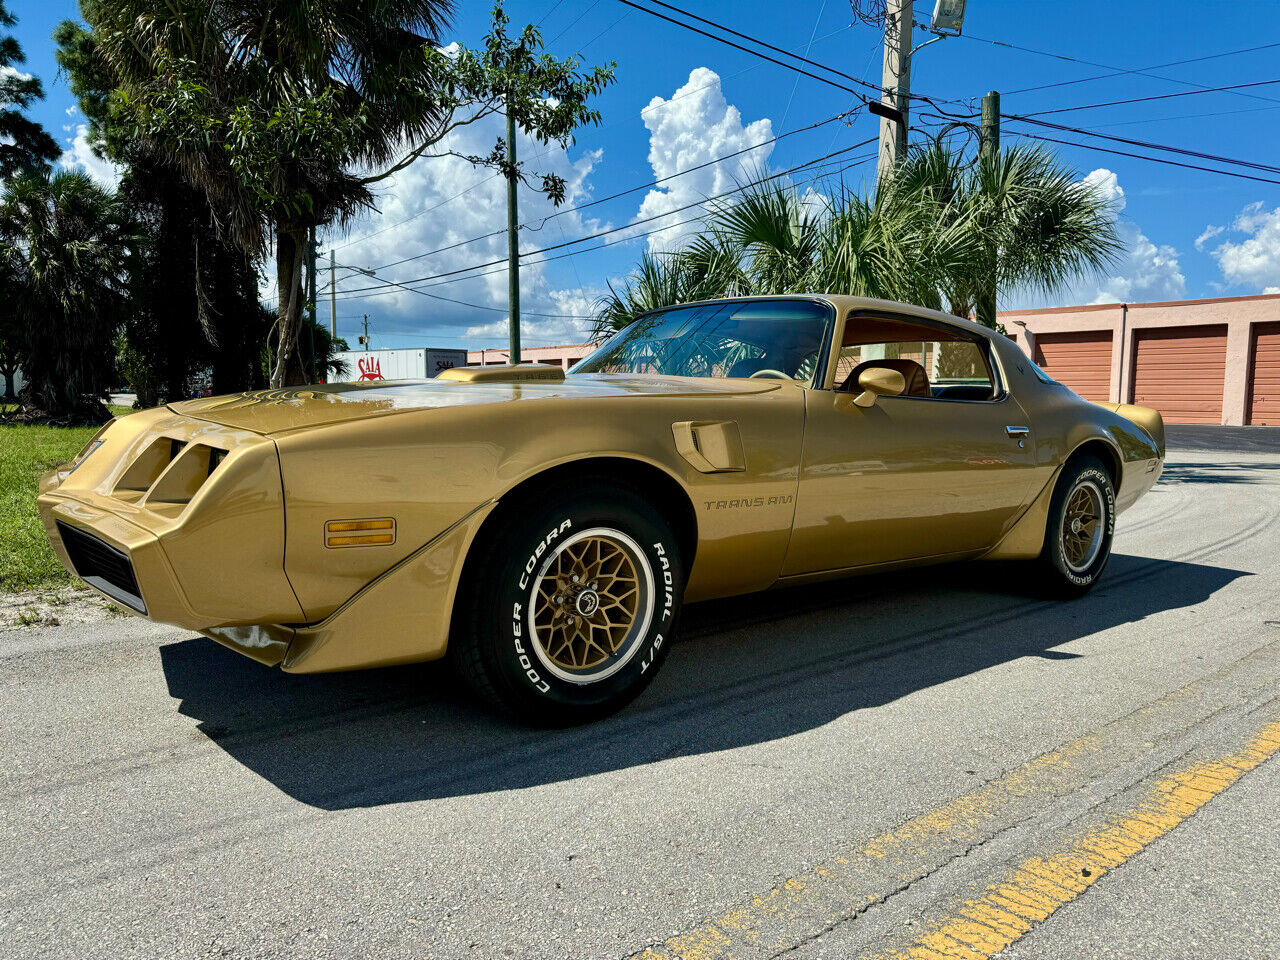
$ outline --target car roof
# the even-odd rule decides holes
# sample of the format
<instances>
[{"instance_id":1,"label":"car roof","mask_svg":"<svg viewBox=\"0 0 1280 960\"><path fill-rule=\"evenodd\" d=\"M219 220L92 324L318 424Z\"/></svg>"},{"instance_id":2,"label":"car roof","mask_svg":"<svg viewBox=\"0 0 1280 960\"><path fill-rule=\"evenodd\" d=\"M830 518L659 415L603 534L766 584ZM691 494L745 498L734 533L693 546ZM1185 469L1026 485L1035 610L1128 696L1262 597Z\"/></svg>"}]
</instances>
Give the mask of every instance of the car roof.
<instances>
[{"instance_id":1,"label":"car roof","mask_svg":"<svg viewBox=\"0 0 1280 960\"><path fill-rule=\"evenodd\" d=\"M741 303L789 300L826 301L842 315L857 311L887 311L950 324L980 336L991 338L997 331L969 319L911 304L875 298L823 293L793 293L785 294L716 298L671 305L660 309L718 303Z\"/></svg>"}]
</instances>

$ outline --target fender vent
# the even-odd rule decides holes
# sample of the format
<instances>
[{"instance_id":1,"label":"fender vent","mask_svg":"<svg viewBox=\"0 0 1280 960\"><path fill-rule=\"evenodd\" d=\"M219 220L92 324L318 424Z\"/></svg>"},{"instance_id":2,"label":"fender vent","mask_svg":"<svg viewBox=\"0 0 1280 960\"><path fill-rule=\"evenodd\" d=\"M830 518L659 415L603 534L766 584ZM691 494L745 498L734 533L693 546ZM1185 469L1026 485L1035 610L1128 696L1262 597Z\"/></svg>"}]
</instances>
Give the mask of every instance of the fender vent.
<instances>
[{"instance_id":1,"label":"fender vent","mask_svg":"<svg viewBox=\"0 0 1280 960\"><path fill-rule=\"evenodd\" d=\"M175 438L159 437L150 443L123 473L112 492L119 500L141 501L145 504L187 504L226 457L227 451L200 443L190 443Z\"/></svg>"}]
</instances>

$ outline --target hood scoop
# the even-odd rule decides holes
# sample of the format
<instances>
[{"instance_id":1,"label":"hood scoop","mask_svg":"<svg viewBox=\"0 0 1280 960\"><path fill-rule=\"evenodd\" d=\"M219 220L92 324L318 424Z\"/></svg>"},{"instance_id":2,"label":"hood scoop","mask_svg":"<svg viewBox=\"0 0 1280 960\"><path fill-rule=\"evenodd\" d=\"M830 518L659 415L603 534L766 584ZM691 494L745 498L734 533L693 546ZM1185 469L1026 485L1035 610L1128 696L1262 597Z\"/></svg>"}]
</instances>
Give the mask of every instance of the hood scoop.
<instances>
[{"instance_id":1,"label":"hood scoop","mask_svg":"<svg viewBox=\"0 0 1280 960\"><path fill-rule=\"evenodd\" d=\"M564 382L565 374L561 367L537 363L523 363L512 365L500 365L465 367L454 367L441 371L435 379L439 381L499 383L522 382Z\"/></svg>"}]
</instances>

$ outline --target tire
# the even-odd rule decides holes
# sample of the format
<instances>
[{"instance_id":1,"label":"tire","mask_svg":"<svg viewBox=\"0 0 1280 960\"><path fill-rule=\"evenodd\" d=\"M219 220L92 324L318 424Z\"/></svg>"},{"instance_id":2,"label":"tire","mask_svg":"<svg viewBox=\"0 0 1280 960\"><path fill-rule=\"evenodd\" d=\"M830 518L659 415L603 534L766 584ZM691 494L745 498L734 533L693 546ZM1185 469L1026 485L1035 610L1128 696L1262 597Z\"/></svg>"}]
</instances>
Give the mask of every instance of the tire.
<instances>
[{"instance_id":1,"label":"tire","mask_svg":"<svg viewBox=\"0 0 1280 960\"><path fill-rule=\"evenodd\" d=\"M1040 583L1050 595L1065 598L1081 596L1092 588L1102 574L1110 555L1115 526L1115 492L1111 477L1101 462L1094 457L1084 456L1067 463L1058 481L1049 508L1044 546L1038 562Z\"/></svg>"},{"instance_id":2,"label":"tire","mask_svg":"<svg viewBox=\"0 0 1280 960\"><path fill-rule=\"evenodd\" d=\"M468 561L454 614L449 657L480 698L530 724L563 727L600 718L625 706L648 686L666 658L681 607L684 573L676 538L667 522L640 493L622 485L595 483L572 492L550 489L514 504L504 504L485 528Z\"/></svg>"}]
</instances>

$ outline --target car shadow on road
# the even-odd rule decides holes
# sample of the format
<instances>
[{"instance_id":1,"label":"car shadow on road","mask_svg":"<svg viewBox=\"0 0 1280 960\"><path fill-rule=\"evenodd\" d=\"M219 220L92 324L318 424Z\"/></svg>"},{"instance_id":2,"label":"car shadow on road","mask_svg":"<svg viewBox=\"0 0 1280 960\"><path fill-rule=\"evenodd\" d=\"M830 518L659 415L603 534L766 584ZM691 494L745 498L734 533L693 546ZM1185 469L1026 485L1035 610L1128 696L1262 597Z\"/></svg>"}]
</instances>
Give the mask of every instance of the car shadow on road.
<instances>
[{"instance_id":1,"label":"car shadow on road","mask_svg":"<svg viewBox=\"0 0 1280 960\"><path fill-rule=\"evenodd\" d=\"M1017 586L1016 568L975 564L861 578L693 605L685 613L682 635L653 686L628 710L598 723L568 730L530 730L490 714L472 702L442 663L341 674L297 676L266 668L201 637L169 644L159 649L170 693L204 733L236 760L300 801L325 809L341 809L523 788L782 738L1004 662L1027 656L1058 660L1078 656L1055 648L1116 626L1199 603L1245 573L1199 563L1115 555L1102 584L1085 598L1063 603L1044 600Z\"/></svg>"}]
</instances>

